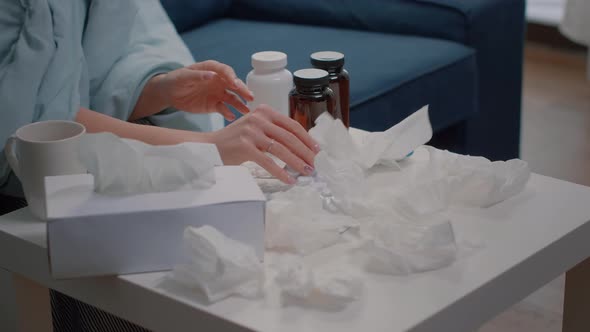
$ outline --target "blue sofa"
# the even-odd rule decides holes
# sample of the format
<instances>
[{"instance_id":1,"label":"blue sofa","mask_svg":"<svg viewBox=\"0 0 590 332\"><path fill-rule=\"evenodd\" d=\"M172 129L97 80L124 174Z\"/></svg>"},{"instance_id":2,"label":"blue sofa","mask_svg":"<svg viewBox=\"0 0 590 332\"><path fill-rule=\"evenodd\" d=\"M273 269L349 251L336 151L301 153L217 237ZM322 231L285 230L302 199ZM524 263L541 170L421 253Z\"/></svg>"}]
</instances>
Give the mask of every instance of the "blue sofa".
<instances>
[{"instance_id":1,"label":"blue sofa","mask_svg":"<svg viewBox=\"0 0 590 332\"><path fill-rule=\"evenodd\" d=\"M519 149L524 22L524 0L217 0L161 0L165 9L197 61L214 59L231 65L243 80L251 69L250 54L264 50L279 50L288 54L288 68L292 71L310 66L309 54L322 50L340 51L346 55L346 65L351 77L351 126L372 131L388 129L425 104L429 104L435 135L431 144L460 153L484 156L493 160L503 160L518 157Z\"/></svg>"}]
</instances>

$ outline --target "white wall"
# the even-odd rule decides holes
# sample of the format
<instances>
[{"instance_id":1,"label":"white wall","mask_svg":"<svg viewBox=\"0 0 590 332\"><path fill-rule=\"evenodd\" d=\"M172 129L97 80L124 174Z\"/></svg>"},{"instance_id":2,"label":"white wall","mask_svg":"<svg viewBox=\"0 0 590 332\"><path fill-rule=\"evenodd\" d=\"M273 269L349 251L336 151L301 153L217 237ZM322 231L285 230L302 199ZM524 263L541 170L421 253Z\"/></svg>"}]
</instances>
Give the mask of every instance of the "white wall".
<instances>
[{"instance_id":1,"label":"white wall","mask_svg":"<svg viewBox=\"0 0 590 332\"><path fill-rule=\"evenodd\" d=\"M527 10L527 20L530 22L552 26L556 26L560 23L563 16L566 0L527 0L526 8Z\"/></svg>"},{"instance_id":2,"label":"white wall","mask_svg":"<svg viewBox=\"0 0 590 332\"><path fill-rule=\"evenodd\" d=\"M15 297L14 290L12 286L12 275L0 267L0 331L5 332L16 332L16 310Z\"/></svg>"}]
</instances>

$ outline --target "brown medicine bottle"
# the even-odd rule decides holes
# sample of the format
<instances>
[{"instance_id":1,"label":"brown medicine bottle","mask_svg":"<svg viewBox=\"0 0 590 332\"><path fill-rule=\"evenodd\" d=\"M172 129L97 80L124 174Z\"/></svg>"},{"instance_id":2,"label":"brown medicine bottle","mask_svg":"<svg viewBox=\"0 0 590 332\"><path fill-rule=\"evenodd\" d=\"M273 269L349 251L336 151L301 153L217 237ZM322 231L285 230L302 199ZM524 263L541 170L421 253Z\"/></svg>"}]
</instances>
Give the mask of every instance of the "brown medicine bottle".
<instances>
[{"instance_id":1,"label":"brown medicine bottle","mask_svg":"<svg viewBox=\"0 0 590 332\"><path fill-rule=\"evenodd\" d=\"M327 71L313 68L309 69L304 69L296 71L293 75L294 86L289 95L289 115L303 126L307 130L312 128L317 117L324 112L329 112L332 116L337 117L335 113L336 100L332 91L329 87L329 75Z\"/></svg>"},{"instance_id":2,"label":"brown medicine bottle","mask_svg":"<svg viewBox=\"0 0 590 332\"><path fill-rule=\"evenodd\" d=\"M343 68L345 60L343 53L328 51L314 52L310 57L312 65L316 68L328 71L330 79L329 87L334 93L336 101L336 117L341 119L343 123L348 128L350 124L349 116L350 112L349 108L350 100L350 80L348 72Z\"/></svg>"}]
</instances>

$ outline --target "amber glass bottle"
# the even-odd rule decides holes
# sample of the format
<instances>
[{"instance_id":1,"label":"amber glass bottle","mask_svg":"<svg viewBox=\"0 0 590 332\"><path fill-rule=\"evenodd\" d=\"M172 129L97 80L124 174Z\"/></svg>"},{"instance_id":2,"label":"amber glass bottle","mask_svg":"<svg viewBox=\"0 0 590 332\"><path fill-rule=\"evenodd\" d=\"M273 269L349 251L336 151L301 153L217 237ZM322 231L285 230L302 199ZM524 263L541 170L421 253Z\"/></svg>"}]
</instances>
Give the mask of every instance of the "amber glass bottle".
<instances>
[{"instance_id":1,"label":"amber glass bottle","mask_svg":"<svg viewBox=\"0 0 590 332\"><path fill-rule=\"evenodd\" d=\"M329 51L324 51L322 52L314 52L310 57L312 65L316 68L328 71L330 78L329 88L334 92L334 94L336 101L336 114L340 114L340 117L347 128L350 124L349 116L350 112L349 108L350 100L350 80L348 72L343 68L344 64L344 56L342 53Z\"/></svg>"},{"instance_id":2,"label":"amber glass bottle","mask_svg":"<svg viewBox=\"0 0 590 332\"><path fill-rule=\"evenodd\" d=\"M297 121L307 130L311 129L314 125L315 119L324 112L328 112L335 117L339 117L335 112L335 106L336 102L332 90L328 87L329 83L329 75L327 71L312 68L299 70L293 74L294 86L289 95L289 116Z\"/></svg>"}]
</instances>

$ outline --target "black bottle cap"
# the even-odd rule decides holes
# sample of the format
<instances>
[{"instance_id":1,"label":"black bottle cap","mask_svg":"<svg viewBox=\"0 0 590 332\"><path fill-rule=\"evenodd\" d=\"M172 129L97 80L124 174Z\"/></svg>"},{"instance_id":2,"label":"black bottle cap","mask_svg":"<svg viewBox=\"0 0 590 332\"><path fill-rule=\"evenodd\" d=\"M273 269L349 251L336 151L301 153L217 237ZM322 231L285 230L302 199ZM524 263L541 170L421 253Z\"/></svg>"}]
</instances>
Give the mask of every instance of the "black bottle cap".
<instances>
[{"instance_id":1,"label":"black bottle cap","mask_svg":"<svg viewBox=\"0 0 590 332\"><path fill-rule=\"evenodd\" d=\"M293 73L293 79L296 86L308 87L321 86L327 86L329 83L329 73L325 70L313 68L305 69L298 70Z\"/></svg>"},{"instance_id":2,"label":"black bottle cap","mask_svg":"<svg viewBox=\"0 0 590 332\"><path fill-rule=\"evenodd\" d=\"M329 70L327 69L335 69L343 67L345 59L343 54L339 52L327 51L321 51L323 52L317 52L313 53L310 57L312 65L317 68Z\"/></svg>"}]
</instances>

